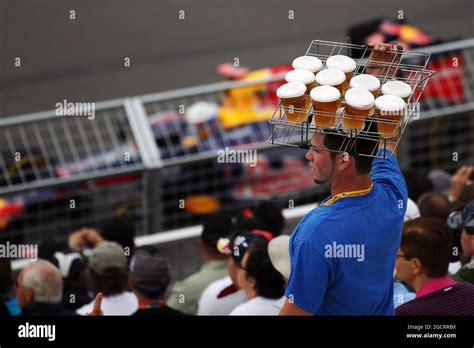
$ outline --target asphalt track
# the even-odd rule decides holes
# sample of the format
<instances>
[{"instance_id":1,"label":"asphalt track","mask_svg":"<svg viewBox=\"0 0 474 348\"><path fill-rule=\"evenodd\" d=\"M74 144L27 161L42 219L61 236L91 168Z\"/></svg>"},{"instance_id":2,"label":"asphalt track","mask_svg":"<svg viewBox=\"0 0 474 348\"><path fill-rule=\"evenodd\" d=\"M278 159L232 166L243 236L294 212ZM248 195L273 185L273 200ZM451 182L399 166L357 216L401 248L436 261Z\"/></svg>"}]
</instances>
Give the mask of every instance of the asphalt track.
<instances>
[{"instance_id":1,"label":"asphalt track","mask_svg":"<svg viewBox=\"0 0 474 348\"><path fill-rule=\"evenodd\" d=\"M217 64L238 57L241 65L257 68L290 62L293 57L303 54L312 39L343 41L347 36L347 27L355 23L384 16L394 18L401 10L408 21L432 35L445 39L474 37L474 0L417 0L390 1L352 0L312 1L306 0L213 0L197 1L185 0L163 1L139 0L134 1L114 0L39 0L33 1L15 0L0 0L0 116L12 115L55 108L55 103L64 99L72 101L96 101L168 90L219 81L220 77L215 72ZM21 58L21 67L15 67L15 57ZM125 56L130 58L130 67L124 67ZM294 20L288 19L289 11L294 11ZM70 10L75 11L75 19L70 19Z\"/></svg>"}]
</instances>

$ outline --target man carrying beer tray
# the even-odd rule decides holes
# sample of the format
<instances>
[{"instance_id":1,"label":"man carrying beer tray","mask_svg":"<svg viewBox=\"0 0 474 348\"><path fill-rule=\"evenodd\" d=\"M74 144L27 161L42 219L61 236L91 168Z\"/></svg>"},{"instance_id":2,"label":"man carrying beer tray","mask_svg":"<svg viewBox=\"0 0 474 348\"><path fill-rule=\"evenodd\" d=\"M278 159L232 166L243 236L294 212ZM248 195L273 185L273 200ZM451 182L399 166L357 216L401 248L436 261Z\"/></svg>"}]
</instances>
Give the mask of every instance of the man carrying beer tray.
<instances>
[{"instance_id":1,"label":"man carrying beer tray","mask_svg":"<svg viewBox=\"0 0 474 348\"><path fill-rule=\"evenodd\" d=\"M383 147L374 150L379 144L378 140L352 139L355 144L345 152L331 152L327 150L339 150L345 138L336 134L315 133L311 140L310 148L306 155L315 183L330 186L331 196L323 201L320 206L305 215L293 233L290 242L291 273L285 293L286 299L280 315L394 315L393 290L393 274L397 250L399 246L407 200L407 188L395 156L390 156L395 146L387 144L386 159L360 156L355 153L372 153L372 149L383 156ZM395 75L396 69L387 70L390 64L377 67L377 62L399 61L401 46L385 44L369 44L373 49L367 67L367 73L380 76Z\"/></svg>"}]
</instances>

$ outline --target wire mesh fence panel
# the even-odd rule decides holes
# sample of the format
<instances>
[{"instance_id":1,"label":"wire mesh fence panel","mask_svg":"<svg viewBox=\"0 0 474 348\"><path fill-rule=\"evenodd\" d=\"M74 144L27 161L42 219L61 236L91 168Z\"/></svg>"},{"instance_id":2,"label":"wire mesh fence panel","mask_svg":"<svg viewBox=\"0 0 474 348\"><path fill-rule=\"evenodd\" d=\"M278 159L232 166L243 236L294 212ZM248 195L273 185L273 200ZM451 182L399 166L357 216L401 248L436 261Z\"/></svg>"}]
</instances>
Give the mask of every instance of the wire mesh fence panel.
<instances>
[{"instance_id":1,"label":"wire mesh fence panel","mask_svg":"<svg viewBox=\"0 0 474 348\"><path fill-rule=\"evenodd\" d=\"M142 231L143 226L142 219L143 215L141 177L136 174L122 174L122 175L55 186L43 189L36 189L24 192L2 196L3 202L7 209L3 209L4 213L0 220L1 225L0 239L7 240L36 242L40 244L51 243L57 243L64 246L68 235L76 229L83 227L92 227L99 230L104 223L116 216L127 214L134 220L138 232Z\"/></svg>"},{"instance_id":2,"label":"wire mesh fence panel","mask_svg":"<svg viewBox=\"0 0 474 348\"><path fill-rule=\"evenodd\" d=\"M0 162L4 173L0 184L0 193L32 187L43 182L55 184L65 178L71 179L101 172L101 174L118 172L127 168L139 165L141 161L136 145L131 134L123 108L118 107L113 109L98 110L93 118L74 116L55 116L53 110L50 117L34 121L34 116L29 122L10 122L4 120L0 121Z\"/></svg>"},{"instance_id":3,"label":"wire mesh fence panel","mask_svg":"<svg viewBox=\"0 0 474 348\"><path fill-rule=\"evenodd\" d=\"M472 164L474 160L474 57L474 39L435 46L422 49L431 53L431 58L427 68L436 72L427 85L419 102L420 108L420 118L415 120L407 128L407 136L404 140L404 154L406 158L399 158L405 167L411 167L426 173L432 169L443 169L452 173L463 164Z\"/></svg>"},{"instance_id":4,"label":"wire mesh fence panel","mask_svg":"<svg viewBox=\"0 0 474 348\"><path fill-rule=\"evenodd\" d=\"M423 117L430 117L442 114L460 112L474 108L474 41L468 45L455 47L449 50L441 50L434 48L427 68L436 72L428 84L420 101L421 109L423 112Z\"/></svg>"},{"instance_id":5,"label":"wire mesh fence panel","mask_svg":"<svg viewBox=\"0 0 474 348\"><path fill-rule=\"evenodd\" d=\"M425 173L432 169L442 169L452 173L464 164L472 165L474 162L474 111L462 112L464 113L451 114L428 119L415 122L408 127L407 135L404 145L406 158L400 158L404 167L410 167Z\"/></svg>"},{"instance_id":6,"label":"wire mesh fence panel","mask_svg":"<svg viewBox=\"0 0 474 348\"><path fill-rule=\"evenodd\" d=\"M65 236L75 228L83 226L99 226L102 222L118 213L129 210L139 216L138 211L143 208L141 198L143 194L140 170L143 165L123 107L119 105L98 109L87 116L60 114L56 111L17 118L5 119L0 120L0 165L2 173L0 181L0 238L36 241L53 241L64 242ZM129 209L124 209L123 205L129 204ZM136 219L137 223L141 225L141 219Z\"/></svg>"}]
</instances>

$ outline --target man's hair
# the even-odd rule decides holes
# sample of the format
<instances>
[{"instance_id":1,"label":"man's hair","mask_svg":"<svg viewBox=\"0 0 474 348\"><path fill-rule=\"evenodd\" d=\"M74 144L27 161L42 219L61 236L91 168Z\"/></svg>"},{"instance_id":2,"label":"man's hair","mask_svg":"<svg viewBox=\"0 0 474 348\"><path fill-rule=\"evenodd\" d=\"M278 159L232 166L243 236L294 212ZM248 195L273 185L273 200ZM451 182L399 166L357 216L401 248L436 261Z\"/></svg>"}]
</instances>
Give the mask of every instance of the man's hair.
<instances>
[{"instance_id":1,"label":"man's hair","mask_svg":"<svg viewBox=\"0 0 474 348\"><path fill-rule=\"evenodd\" d=\"M450 213L450 203L448 199L440 193L430 192L426 192L420 196L417 202L420 212L421 217L429 217L441 219L442 221L446 221Z\"/></svg>"},{"instance_id":2,"label":"man's hair","mask_svg":"<svg viewBox=\"0 0 474 348\"><path fill-rule=\"evenodd\" d=\"M406 258L417 258L421 261L423 269L423 273L430 278L444 277L447 273L452 254L452 236L441 222L434 218L428 218L422 217L406 222L404 225L400 247L404 253Z\"/></svg>"},{"instance_id":3,"label":"man's hair","mask_svg":"<svg viewBox=\"0 0 474 348\"><path fill-rule=\"evenodd\" d=\"M338 153L333 151L344 151L354 158L356 167L356 174L361 175L370 174L372 163L374 159L372 156L376 155L379 142L379 138L375 136L371 136L362 133L362 137L353 138L349 138L342 133L326 128L323 143L330 151L330 155L333 161ZM369 156L363 156L365 155L371 155Z\"/></svg>"},{"instance_id":4,"label":"man's hair","mask_svg":"<svg viewBox=\"0 0 474 348\"><path fill-rule=\"evenodd\" d=\"M268 242L266 239L260 238L256 238L251 241L247 250L248 256L245 268L247 278L248 277L254 278L256 283L256 291L258 295L267 298L280 298L284 293L284 280L280 273L273 267L267 250Z\"/></svg>"},{"instance_id":5,"label":"man's hair","mask_svg":"<svg viewBox=\"0 0 474 348\"><path fill-rule=\"evenodd\" d=\"M88 281L89 289L95 294L102 292L104 296L108 296L117 295L127 290L128 286L128 271L123 269L113 268L109 268L106 273L106 276L97 273L91 268L87 268Z\"/></svg>"},{"instance_id":6,"label":"man's hair","mask_svg":"<svg viewBox=\"0 0 474 348\"><path fill-rule=\"evenodd\" d=\"M39 259L39 260L28 265L23 272L23 281L22 286L25 288L29 288L33 293L33 301L41 303L56 304L61 302L63 294L63 281L59 270L53 264L48 261Z\"/></svg>"}]
</instances>

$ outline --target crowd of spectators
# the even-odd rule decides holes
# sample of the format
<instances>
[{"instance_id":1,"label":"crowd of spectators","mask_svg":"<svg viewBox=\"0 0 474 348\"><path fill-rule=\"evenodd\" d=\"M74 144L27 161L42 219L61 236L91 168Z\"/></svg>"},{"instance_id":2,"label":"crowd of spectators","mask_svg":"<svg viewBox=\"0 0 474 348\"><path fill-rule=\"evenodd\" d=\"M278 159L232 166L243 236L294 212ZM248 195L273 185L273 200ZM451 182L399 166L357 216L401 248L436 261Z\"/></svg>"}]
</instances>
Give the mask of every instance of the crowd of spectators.
<instances>
[{"instance_id":1,"label":"crowd of spectators","mask_svg":"<svg viewBox=\"0 0 474 348\"><path fill-rule=\"evenodd\" d=\"M280 208L267 201L245 209L237 216L223 214L210 216L203 221L203 230L197 243L203 264L196 273L177 281L172 278L170 265L164 252L154 246L134 247L134 227L131 219L123 216L109 221L99 229L83 228L70 234L68 250L44 253L44 257L30 263L16 274L12 271L10 260L0 258L0 315L87 315L92 312L97 294L101 294L101 310L103 315L278 315L287 299L284 294L292 269L289 251L290 237L284 233L284 219ZM474 201L471 181L472 167L463 166L452 176L439 169L424 175L412 170L403 171L409 194L401 241L395 261L393 300L396 315L474 315Z\"/></svg>"}]
</instances>

